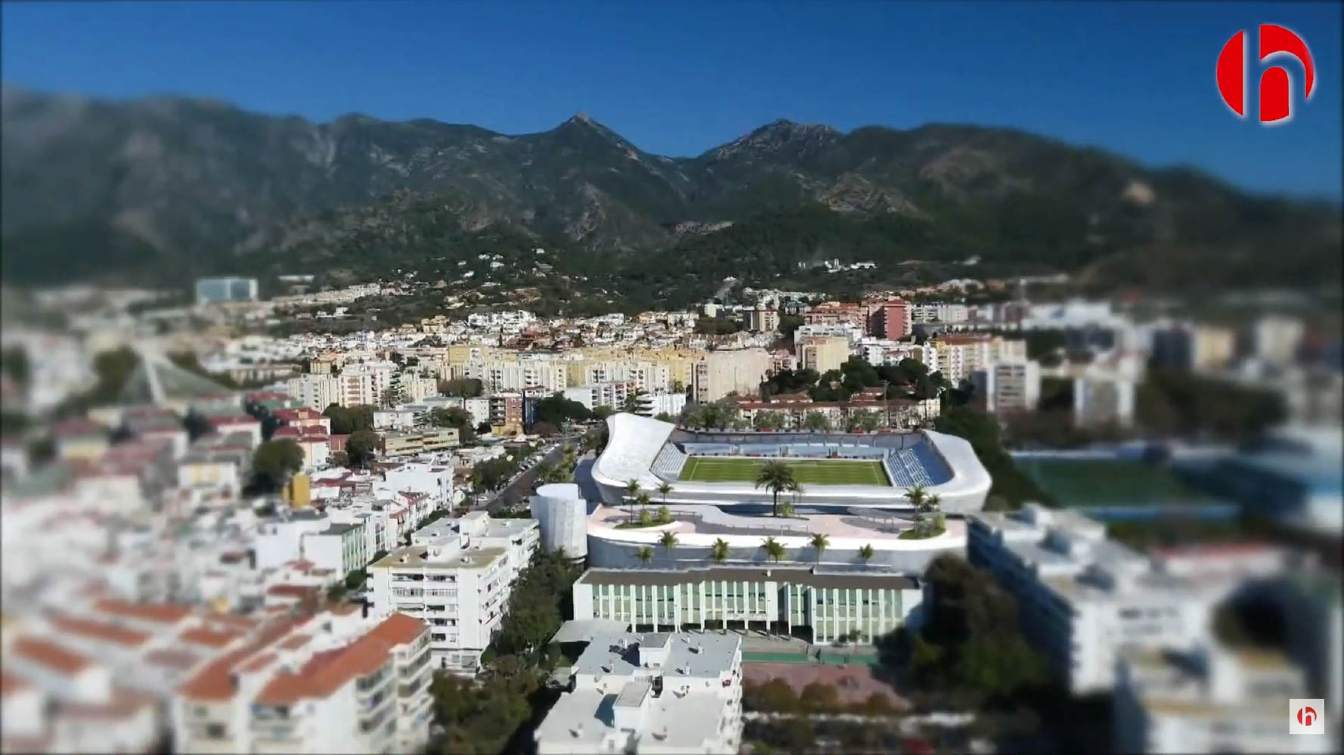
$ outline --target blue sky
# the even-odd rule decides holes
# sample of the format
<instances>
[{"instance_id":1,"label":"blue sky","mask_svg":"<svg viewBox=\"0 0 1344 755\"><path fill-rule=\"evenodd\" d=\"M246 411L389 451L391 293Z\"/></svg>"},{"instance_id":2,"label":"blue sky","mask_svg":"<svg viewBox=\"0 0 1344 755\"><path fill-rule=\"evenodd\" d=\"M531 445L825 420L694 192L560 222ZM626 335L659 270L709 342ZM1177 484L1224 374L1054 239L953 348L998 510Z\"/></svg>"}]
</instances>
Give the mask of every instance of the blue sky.
<instances>
[{"instance_id":1,"label":"blue sky","mask_svg":"<svg viewBox=\"0 0 1344 755\"><path fill-rule=\"evenodd\" d=\"M848 3L583 3L521 4L382 2L289 3L257 2L3 4L3 81L39 89L118 97L171 93L226 99L253 110L327 120L351 111L389 119L428 117L517 133L548 129L577 111L586 112L650 152L694 155L776 118L828 123L844 130L875 123L904 128L928 122L963 122L1017 127L1127 154L1153 165L1190 164L1254 190L1341 198L1341 4L1167 3ZM1231 116L1216 95L1213 65L1228 36L1262 22L1282 23L1304 35L1315 57L1319 81L1314 96L1288 125L1268 129Z\"/></svg>"}]
</instances>

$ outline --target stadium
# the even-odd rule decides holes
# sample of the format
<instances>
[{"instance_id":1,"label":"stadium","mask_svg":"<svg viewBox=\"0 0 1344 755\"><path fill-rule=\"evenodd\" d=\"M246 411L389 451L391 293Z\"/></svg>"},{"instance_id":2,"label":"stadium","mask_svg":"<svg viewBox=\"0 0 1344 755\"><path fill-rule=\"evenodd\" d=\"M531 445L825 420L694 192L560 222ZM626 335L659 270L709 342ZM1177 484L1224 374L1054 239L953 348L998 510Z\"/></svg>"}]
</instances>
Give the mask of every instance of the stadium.
<instances>
[{"instance_id":1,"label":"stadium","mask_svg":"<svg viewBox=\"0 0 1344 755\"><path fill-rule=\"evenodd\" d=\"M592 475L606 504L618 505L628 500L627 485L633 480L660 503L746 507L754 510L773 500L770 491L754 486L757 473L766 462L777 461L790 466L803 490L780 496L799 511L861 508L910 509L905 492L916 485L940 497L942 510L953 515L981 509L992 480L964 439L931 431L867 434L792 432L725 432L684 430L666 422L623 413L608 417L609 443L592 467ZM672 486L666 497L656 492L664 484Z\"/></svg>"}]
</instances>

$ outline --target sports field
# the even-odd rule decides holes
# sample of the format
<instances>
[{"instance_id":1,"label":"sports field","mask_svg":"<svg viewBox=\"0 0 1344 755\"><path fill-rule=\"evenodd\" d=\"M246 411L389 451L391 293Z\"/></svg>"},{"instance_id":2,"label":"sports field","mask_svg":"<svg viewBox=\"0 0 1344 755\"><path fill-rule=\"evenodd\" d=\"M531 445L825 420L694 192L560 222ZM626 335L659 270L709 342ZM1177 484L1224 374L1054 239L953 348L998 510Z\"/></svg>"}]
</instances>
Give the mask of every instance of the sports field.
<instances>
[{"instance_id":1,"label":"sports field","mask_svg":"<svg viewBox=\"0 0 1344 755\"><path fill-rule=\"evenodd\" d=\"M780 460L741 458L694 457L688 459L680 474L681 480L709 482L740 482L753 483L761 467L770 461L780 461L791 468L798 482L803 485L861 485L890 486L889 480L880 462L859 460Z\"/></svg>"}]
</instances>

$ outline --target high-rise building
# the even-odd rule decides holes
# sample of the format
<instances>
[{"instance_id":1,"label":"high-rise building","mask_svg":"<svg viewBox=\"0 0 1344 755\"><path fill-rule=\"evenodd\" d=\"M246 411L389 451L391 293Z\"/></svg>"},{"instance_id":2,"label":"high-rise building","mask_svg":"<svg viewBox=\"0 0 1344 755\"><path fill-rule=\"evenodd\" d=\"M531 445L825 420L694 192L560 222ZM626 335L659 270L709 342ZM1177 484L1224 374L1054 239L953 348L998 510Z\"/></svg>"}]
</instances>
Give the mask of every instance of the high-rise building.
<instances>
[{"instance_id":1,"label":"high-rise building","mask_svg":"<svg viewBox=\"0 0 1344 755\"><path fill-rule=\"evenodd\" d=\"M718 400L733 392L743 395L755 394L771 367L772 359L768 352L759 348L725 349L708 352L694 365L692 383L692 394L696 402L704 403Z\"/></svg>"},{"instance_id":2,"label":"high-rise building","mask_svg":"<svg viewBox=\"0 0 1344 755\"><path fill-rule=\"evenodd\" d=\"M898 340L903 338L911 332L911 309L908 303L900 299L893 299L874 305L870 311L868 333L890 340Z\"/></svg>"},{"instance_id":3,"label":"high-rise building","mask_svg":"<svg viewBox=\"0 0 1344 755\"><path fill-rule=\"evenodd\" d=\"M798 343L798 353L800 368L812 369L821 375L831 370L839 370L841 366L850 357L849 339L842 336L807 336Z\"/></svg>"},{"instance_id":4,"label":"high-rise building","mask_svg":"<svg viewBox=\"0 0 1344 755\"><path fill-rule=\"evenodd\" d=\"M195 286L196 301L198 305L227 302L257 301L258 297L258 281L253 278L229 277L197 279Z\"/></svg>"}]
</instances>

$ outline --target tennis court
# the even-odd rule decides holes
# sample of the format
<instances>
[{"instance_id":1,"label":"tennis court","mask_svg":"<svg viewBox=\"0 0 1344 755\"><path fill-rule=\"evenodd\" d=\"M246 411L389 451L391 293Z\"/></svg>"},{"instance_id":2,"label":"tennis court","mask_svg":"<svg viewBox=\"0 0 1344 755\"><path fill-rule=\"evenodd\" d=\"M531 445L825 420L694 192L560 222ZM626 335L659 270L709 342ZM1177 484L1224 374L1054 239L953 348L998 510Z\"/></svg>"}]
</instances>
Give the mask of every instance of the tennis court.
<instances>
[{"instance_id":1,"label":"tennis court","mask_svg":"<svg viewBox=\"0 0 1344 755\"><path fill-rule=\"evenodd\" d=\"M690 481L713 482L754 482L762 466L775 460L791 468L797 481L803 485L861 485L890 486L887 476L880 461L827 459L823 460L803 460L703 457L690 457L681 472L681 479Z\"/></svg>"}]
</instances>

